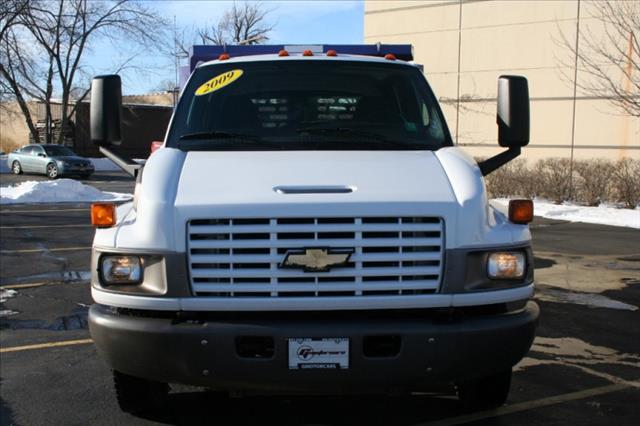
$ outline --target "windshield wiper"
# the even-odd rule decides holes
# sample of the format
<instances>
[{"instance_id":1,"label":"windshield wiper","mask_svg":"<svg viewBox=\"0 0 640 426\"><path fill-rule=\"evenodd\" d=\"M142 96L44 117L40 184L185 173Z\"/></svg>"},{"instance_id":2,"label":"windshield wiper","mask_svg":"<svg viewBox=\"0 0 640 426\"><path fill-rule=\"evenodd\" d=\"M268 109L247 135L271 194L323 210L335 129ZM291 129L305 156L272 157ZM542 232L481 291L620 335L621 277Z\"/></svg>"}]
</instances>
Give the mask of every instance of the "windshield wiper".
<instances>
[{"instance_id":1,"label":"windshield wiper","mask_svg":"<svg viewBox=\"0 0 640 426\"><path fill-rule=\"evenodd\" d=\"M296 129L297 134L304 133L331 136L337 136L343 138L349 139L353 136L365 138L368 140L348 140L347 144L362 148L370 148L374 147L378 149L384 148L397 147L416 149L428 149L421 144L399 141L389 140L383 135L374 132L346 127L305 127Z\"/></svg>"}]
</instances>

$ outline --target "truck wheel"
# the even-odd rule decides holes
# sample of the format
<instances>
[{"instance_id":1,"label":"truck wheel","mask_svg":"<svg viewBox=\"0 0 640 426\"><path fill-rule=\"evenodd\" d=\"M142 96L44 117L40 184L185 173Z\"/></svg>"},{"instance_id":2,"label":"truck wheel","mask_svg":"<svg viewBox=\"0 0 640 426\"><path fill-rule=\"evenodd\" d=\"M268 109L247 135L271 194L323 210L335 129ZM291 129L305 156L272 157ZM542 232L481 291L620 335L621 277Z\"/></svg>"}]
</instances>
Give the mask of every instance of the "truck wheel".
<instances>
[{"instance_id":1,"label":"truck wheel","mask_svg":"<svg viewBox=\"0 0 640 426\"><path fill-rule=\"evenodd\" d=\"M458 383L456 385L458 398L465 411L478 411L496 408L502 406L506 401L509 393L511 381L511 369L497 373L490 376Z\"/></svg>"},{"instance_id":2,"label":"truck wheel","mask_svg":"<svg viewBox=\"0 0 640 426\"><path fill-rule=\"evenodd\" d=\"M161 407L167 397L169 389L168 384L130 376L114 370L113 373L115 390L118 404L122 411L130 413L141 413L152 409Z\"/></svg>"}]
</instances>

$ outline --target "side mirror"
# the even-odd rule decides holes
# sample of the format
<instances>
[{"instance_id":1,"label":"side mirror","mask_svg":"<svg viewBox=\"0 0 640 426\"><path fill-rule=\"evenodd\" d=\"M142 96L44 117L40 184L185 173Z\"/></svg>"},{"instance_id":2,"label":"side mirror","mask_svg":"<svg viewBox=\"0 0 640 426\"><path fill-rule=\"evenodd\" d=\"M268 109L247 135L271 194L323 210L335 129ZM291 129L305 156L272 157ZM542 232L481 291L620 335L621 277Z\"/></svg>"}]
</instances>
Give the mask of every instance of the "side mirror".
<instances>
[{"instance_id":1,"label":"side mirror","mask_svg":"<svg viewBox=\"0 0 640 426\"><path fill-rule=\"evenodd\" d=\"M501 147L516 148L525 146L529 143L530 133L530 116L529 99L528 82L526 78L522 76L515 76L505 75L499 77L498 84L497 114L498 134L498 142Z\"/></svg>"},{"instance_id":2,"label":"side mirror","mask_svg":"<svg viewBox=\"0 0 640 426\"><path fill-rule=\"evenodd\" d=\"M43 153L38 153L37 156L39 157L46 158L46 155Z\"/></svg>"},{"instance_id":3,"label":"side mirror","mask_svg":"<svg viewBox=\"0 0 640 426\"><path fill-rule=\"evenodd\" d=\"M121 93L121 78L117 75L106 75L95 77L92 82L91 91L90 116L90 127L91 139L93 143L101 146L120 145L121 141L122 102Z\"/></svg>"}]
</instances>

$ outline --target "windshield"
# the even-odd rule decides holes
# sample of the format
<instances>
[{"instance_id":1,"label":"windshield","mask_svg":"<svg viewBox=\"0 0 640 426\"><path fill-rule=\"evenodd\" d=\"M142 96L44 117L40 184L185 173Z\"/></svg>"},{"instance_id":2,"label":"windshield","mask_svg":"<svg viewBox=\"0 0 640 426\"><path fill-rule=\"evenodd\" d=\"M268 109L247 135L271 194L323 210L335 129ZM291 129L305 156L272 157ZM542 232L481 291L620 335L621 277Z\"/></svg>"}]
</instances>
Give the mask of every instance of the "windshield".
<instances>
[{"instance_id":1,"label":"windshield","mask_svg":"<svg viewBox=\"0 0 640 426\"><path fill-rule=\"evenodd\" d=\"M417 68L398 64L349 61L308 60L284 60L220 64L198 68L185 89L173 119L167 146L190 150L341 150L406 149L434 150L452 143L439 107L424 77Z\"/></svg>"},{"instance_id":2,"label":"windshield","mask_svg":"<svg viewBox=\"0 0 640 426\"><path fill-rule=\"evenodd\" d=\"M48 156L54 157L63 156L76 156L76 154L68 148L63 146L45 146L43 147Z\"/></svg>"}]
</instances>

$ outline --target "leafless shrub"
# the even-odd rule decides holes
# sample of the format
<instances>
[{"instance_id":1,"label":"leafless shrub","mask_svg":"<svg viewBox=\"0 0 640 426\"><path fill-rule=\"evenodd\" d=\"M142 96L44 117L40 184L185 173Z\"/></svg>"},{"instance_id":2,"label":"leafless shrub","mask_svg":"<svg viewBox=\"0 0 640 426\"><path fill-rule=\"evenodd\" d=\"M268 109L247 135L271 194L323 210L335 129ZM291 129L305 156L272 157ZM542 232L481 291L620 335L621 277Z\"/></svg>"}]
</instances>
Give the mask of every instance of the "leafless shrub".
<instances>
[{"instance_id":1,"label":"leafless shrub","mask_svg":"<svg viewBox=\"0 0 640 426\"><path fill-rule=\"evenodd\" d=\"M17 148L21 147L25 143L21 143L10 137L2 135L1 137L0 135L0 152L8 153L11 152Z\"/></svg>"},{"instance_id":2,"label":"leafless shrub","mask_svg":"<svg viewBox=\"0 0 640 426\"><path fill-rule=\"evenodd\" d=\"M607 200L612 186L612 175L614 171L614 164L608 161L600 159L595 159L591 160L583 160L574 162L576 195L576 199L590 206L596 206Z\"/></svg>"},{"instance_id":3,"label":"leafless shrub","mask_svg":"<svg viewBox=\"0 0 640 426\"><path fill-rule=\"evenodd\" d=\"M570 181L571 165L569 159L561 158L550 158L537 161L533 171L540 181L540 191L537 195L541 197L546 198L558 204L568 200L570 195Z\"/></svg>"},{"instance_id":4,"label":"leafless shrub","mask_svg":"<svg viewBox=\"0 0 640 426\"><path fill-rule=\"evenodd\" d=\"M640 161L627 158L616 162L613 174L614 200L624 203L627 208L635 208L640 202Z\"/></svg>"},{"instance_id":5,"label":"leafless shrub","mask_svg":"<svg viewBox=\"0 0 640 426\"><path fill-rule=\"evenodd\" d=\"M640 161L629 159L620 160L616 163L600 159L575 161L571 168L569 159L551 158L540 160L530 167L523 158L509 163L485 177L489 198L510 198L523 197L532 199L536 197L545 198L557 203L567 201L571 196L572 201L594 207L607 200L622 203L628 208L635 208L640 202ZM575 190L570 195L570 174L572 169Z\"/></svg>"}]
</instances>

